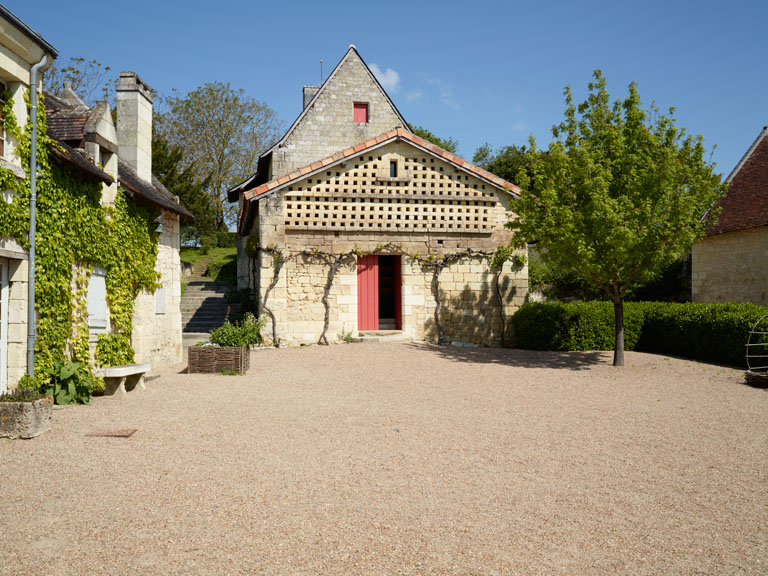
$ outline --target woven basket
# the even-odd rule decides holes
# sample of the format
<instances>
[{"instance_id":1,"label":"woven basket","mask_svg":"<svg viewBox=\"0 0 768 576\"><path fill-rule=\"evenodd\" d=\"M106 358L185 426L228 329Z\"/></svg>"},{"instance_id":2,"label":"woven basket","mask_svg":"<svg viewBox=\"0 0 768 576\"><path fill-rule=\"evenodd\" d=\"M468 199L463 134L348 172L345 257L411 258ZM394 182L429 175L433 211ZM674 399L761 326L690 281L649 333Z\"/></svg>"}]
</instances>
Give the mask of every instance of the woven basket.
<instances>
[{"instance_id":1,"label":"woven basket","mask_svg":"<svg viewBox=\"0 0 768 576\"><path fill-rule=\"evenodd\" d=\"M225 371L229 371L246 372L249 367L249 349L247 346L239 347L224 347L201 346L199 347L188 347L188 373L217 373Z\"/></svg>"}]
</instances>

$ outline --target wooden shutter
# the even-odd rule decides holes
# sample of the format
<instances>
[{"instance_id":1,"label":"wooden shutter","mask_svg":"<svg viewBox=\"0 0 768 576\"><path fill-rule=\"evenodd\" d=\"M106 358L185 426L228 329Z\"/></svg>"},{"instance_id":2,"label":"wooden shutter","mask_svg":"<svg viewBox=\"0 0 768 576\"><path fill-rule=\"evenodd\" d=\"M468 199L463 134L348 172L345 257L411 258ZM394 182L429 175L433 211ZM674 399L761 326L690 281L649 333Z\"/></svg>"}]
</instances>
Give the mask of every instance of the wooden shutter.
<instances>
[{"instance_id":1,"label":"wooden shutter","mask_svg":"<svg viewBox=\"0 0 768 576\"><path fill-rule=\"evenodd\" d=\"M353 119L355 123L368 123L368 103L354 103Z\"/></svg>"}]
</instances>

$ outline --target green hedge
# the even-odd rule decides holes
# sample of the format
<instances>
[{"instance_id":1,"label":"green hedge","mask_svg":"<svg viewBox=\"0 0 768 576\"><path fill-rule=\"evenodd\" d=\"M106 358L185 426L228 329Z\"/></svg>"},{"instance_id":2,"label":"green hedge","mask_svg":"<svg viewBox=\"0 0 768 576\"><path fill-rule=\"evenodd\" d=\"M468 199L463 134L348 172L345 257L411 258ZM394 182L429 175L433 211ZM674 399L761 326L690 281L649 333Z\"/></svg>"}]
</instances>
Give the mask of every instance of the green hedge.
<instances>
[{"instance_id":1,"label":"green hedge","mask_svg":"<svg viewBox=\"0 0 768 576\"><path fill-rule=\"evenodd\" d=\"M750 329L764 315L768 314L768 307L749 304L684 304L653 302L628 302L624 304L625 349L679 356L697 360L741 366L745 366L745 347ZM573 303L529 303L520 308L512 318L518 347L539 350L612 350L614 343L614 315L612 302L577 302Z\"/></svg>"}]
</instances>

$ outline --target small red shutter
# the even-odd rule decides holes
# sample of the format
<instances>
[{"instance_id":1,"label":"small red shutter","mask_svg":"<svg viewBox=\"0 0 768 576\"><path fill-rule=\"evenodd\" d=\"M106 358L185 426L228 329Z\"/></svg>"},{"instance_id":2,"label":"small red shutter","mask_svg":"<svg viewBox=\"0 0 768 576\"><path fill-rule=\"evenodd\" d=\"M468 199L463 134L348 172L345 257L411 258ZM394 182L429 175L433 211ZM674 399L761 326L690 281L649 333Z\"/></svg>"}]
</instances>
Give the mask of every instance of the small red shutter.
<instances>
[{"instance_id":1,"label":"small red shutter","mask_svg":"<svg viewBox=\"0 0 768 576\"><path fill-rule=\"evenodd\" d=\"M368 123L368 103L354 103L354 108L353 119L355 123Z\"/></svg>"},{"instance_id":2,"label":"small red shutter","mask_svg":"<svg viewBox=\"0 0 768 576\"><path fill-rule=\"evenodd\" d=\"M378 302L378 256L374 255L360 257L358 260L358 330L378 330L379 325L378 322L379 317Z\"/></svg>"}]
</instances>

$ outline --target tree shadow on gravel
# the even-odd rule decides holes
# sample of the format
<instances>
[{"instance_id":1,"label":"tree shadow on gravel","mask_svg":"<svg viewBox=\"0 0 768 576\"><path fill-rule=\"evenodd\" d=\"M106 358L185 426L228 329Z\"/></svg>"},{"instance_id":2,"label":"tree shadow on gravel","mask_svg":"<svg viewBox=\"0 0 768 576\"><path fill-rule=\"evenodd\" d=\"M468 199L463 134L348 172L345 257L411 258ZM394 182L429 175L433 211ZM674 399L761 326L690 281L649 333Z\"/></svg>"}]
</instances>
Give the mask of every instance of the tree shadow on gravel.
<instances>
[{"instance_id":1,"label":"tree shadow on gravel","mask_svg":"<svg viewBox=\"0 0 768 576\"><path fill-rule=\"evenodd\" d=\"M537 351L517 349L459 347L449 345L443 345L414 343L406 345L410 348L432 353L448 360L465 363L488 364L495 364L515 367L578 370L586 370L598 365L607 365L611 363L611 352L589 351L560 352L556 351Z\"/></svg>"}]
</instances>

